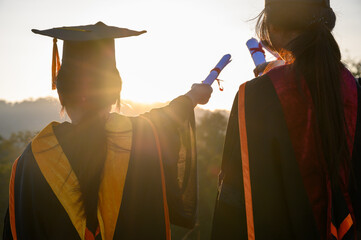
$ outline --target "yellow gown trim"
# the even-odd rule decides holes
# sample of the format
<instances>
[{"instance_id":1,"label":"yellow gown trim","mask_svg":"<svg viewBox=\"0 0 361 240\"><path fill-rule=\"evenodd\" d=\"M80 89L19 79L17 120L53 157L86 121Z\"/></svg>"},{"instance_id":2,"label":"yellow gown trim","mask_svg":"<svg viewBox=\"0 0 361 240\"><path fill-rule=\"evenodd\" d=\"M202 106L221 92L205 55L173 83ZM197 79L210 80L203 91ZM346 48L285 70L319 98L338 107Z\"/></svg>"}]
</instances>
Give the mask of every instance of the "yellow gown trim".
<instances>
[{"instance_id":1,"label":"yellow gown trim","mask_svg":"<svg viewBox=\"0 0 361 240\"><path fill-rule=\"evenodd\" d=\"M111 114L106 124L107 136L107 157L104 167L103 178L99 190L98 209L97 213L101 234L103 240L113 239L122 199L124 186L129 163L132 140L132 125L130 119L124 116L117 114ZM81 239L83 240L85 235L86 223L79 199L80 195L79 188L79 184L76 175L72 170L70 164L61 147L53 131L53 127L60 124L56 122L52 122L39 133L32 142L32 151L35 159L43 175L54 193L64 208Z\"/></svg>"}]
</instances>

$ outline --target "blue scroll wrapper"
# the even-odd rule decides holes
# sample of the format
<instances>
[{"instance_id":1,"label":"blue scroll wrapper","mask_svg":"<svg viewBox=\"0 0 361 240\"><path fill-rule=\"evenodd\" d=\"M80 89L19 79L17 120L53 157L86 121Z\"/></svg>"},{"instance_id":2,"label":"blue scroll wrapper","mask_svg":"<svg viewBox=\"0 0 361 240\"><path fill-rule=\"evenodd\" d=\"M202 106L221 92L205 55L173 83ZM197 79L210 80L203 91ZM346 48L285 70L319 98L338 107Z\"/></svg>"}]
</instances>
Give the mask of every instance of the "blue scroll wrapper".
<instances>
[{"instance_id":1,"label":"blue scroll wrapper","mask_svg":"<svg viewBox=\"0 0 361 240\"><path fill-rule=\"evenodd\" d=\"M224 68L226 66L231 62L231 55L229 54L227 54L222 57L222 58L218 63L215 68L211 70L211 71L207 77L202 83L212 85L212 83L216 80L220 73Z\"/></svg>"}]
</instances>

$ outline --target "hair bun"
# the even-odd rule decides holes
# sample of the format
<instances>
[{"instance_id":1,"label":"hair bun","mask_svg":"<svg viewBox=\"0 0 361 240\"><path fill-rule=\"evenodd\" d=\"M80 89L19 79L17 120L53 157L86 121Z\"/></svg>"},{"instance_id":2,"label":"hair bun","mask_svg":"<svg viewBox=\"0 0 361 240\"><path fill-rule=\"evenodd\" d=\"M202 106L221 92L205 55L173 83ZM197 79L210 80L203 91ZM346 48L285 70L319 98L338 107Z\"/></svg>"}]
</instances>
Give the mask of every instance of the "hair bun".
<instances>
[{"instance_id":1,"label":"hair bun","mask_svg":"<svg viewBox=\"0 0 361 240\"><path fill-rule=\"evenodd\" d=\"M336 17L336 16L332 8L330 7L322 7L321 9L320 7L318 14L314 14L311 20L310 25L320 24L325 25L331 32L334 27L335 27Z\"/></svg>"}]
</instances>

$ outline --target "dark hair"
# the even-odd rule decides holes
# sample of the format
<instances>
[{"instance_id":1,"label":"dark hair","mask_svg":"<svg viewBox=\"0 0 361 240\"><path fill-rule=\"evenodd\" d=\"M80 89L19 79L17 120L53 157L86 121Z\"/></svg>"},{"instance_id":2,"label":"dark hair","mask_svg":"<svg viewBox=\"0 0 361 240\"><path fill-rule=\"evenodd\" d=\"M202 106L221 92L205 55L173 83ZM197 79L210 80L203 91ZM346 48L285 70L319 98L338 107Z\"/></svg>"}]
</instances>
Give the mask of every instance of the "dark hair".
<instances>
[{"instance_id":1,"label":"dark hair","mask_svg":"<svg viewBox=\"0 0 361 240\"><path fill-rule=\"evenodd\" d=\"M121 79L116 68L110 70L84 69L75 68L71 66L63 65L60 70L57 79L57 87L58 93L63 101L62 103L65 108L75 106L84 110L84 114L78 124L74 126L74 137L73 141L76 146L76 150L72 167L79 181L81 196L79 200L82 204L87 222L93 229L97 223L96 216L97 212L98 194L107 153L107 141L105 127L105 118L99 114L99 111L107 108L116 102L118 107L120 103Z\"/></svg>"},{"instance_id":2,"label":"dark hair","mask_svg":"<svg viewBox=\"0 0 361 240\"><path fill-rule=\"evenodd\" d=\"M335 25L336 20L336 16L331 8L323 5L299 3L290 3L285 2L269 4L259 16L256 29L258 35L269 47L274 49L271 42L269 32L269 26L271 25L280 30L285 31L297 31L301 34L290 42L284 49L291 53L294 61L292 65L298 76L304 77L309 88L314 104L317 128L319 132L320 140L320 148L322 149L323 157L326 161L332 184L338 184L339 171L341 164L346 164L350 159L350 154L347 145L347 132L344 113L343 102L341 91L341 73L343 66L341 62L341 55L339 47L331 32Z\"/></svg>"}]
</instances>

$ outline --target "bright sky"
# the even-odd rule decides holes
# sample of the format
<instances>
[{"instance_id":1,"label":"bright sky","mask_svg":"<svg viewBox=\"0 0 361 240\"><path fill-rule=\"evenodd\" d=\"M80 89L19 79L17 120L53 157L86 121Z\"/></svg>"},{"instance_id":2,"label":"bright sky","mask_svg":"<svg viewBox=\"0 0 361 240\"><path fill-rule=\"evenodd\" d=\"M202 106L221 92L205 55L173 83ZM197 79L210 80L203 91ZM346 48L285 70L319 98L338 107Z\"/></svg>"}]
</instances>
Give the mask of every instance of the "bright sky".
<instances>
[{"instance_id":1,"label":"bright sky","mask_svg":"<svg viewBox=\"0 0 361 240\"><path fill-rule=\"evenodd\" d=\"M168 101L188 91L193 83L201 82L224 54L231 54L233 60L224 70L220 76L224 81L224 91L220 92L214 83L214 92L209 103L202 107L208 109L230 109L235 94L240 84L253 78L253 63L245 44L248 39L255 36L254 29L255 21L247 21L257 15L264 7L264 0L111 0L64 0L60 1L46 0L0 0L0 98L9 101L20 101L24 99L51 96L56 96L56 91L50 91L52 43L51 38L33 34L31 28L44 29L55 27L93 24L100 20L109 25L139 30L145 30L149 32L138 37L116 39L117 66L123 80L122 98L144 103L163 102ZM339 43L345 59L361 60L361 0L331 0L331 4L338 17L335 36ZM61 55L62 40L58 44Z\"/></svg>"}]
</instances>

